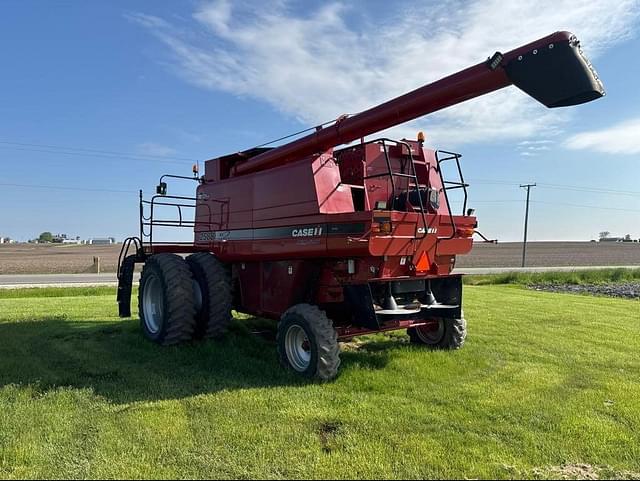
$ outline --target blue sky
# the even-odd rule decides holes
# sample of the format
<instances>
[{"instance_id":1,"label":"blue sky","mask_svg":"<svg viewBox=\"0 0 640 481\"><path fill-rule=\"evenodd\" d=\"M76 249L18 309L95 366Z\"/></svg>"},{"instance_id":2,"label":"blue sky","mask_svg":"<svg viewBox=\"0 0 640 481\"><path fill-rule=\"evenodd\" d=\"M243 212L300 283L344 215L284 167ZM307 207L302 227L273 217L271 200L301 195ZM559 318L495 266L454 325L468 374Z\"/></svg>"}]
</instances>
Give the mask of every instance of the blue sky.
<instances>
[{"instance_id":1,"label":"blue sky","mask_svg":"<svg viewBox=\"0 0 640 481\"><path fill-rule=\"evenodd\" d=\"M464 173L472 185L469 205L476 207L482 232L505 241L518 240L522 234L524 193L518 183L538 182L532 193L530 239L589 240L603 230L640 237L640 89L636 88L640 70L640 1L607 1L477 2L303 2L111 1L107 2L2 0L0 20L0 234L26 240L45 230L83 236L123 236L137 232L137 188L151 192L160 174L167 172L189 174L192 162L240 150L390 98L486 58L496 50L505 51L559 29L575 31L604 82L608 94L604 99L571 109L549 111L513 87L395 128L390 135L413 137L417 130L425 130L430 146L462 152Z\"/></svg>"}]
</instances>

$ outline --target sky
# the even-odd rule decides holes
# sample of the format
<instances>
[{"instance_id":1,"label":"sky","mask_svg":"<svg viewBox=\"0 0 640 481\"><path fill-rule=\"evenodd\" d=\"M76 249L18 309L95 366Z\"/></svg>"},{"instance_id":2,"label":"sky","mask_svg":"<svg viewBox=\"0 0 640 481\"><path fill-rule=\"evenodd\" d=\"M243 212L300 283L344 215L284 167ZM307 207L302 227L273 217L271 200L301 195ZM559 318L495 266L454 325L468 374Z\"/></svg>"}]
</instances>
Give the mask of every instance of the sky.
<instances>
[{"instance_id":1,"label":"sky","mask_svg":"<svg viewBox=\"0 0 640 481\"><path fill-rule=\"evenodd\" d=\"M84 237L111 236L119 238L138 233L138 188L150 194L163 173L190 175L192 163L248 148L347 113L355 113L481 61L497 51L506 51L560 29L575 32L604 83L607 95L600 100L576 107L550 110L511 87L393 128L386 136L413 138L422 129L430 147L461 152L465 180L471 184L468 204L476 209L480 232L504 242L522 238L525 192L518 185L532 182L529 233L530 240L591 240L603 231L640 238L640 54L640 0L444 1L353 1L345 2L112 0L108 2L59 0L0 0L0 235L26 241L44 231ZM194 184L186 181L180 186L171 185L172 193L193 193ZM178 241L190 237L187 230L174 234Z\"/></svg>"}]
</instances>

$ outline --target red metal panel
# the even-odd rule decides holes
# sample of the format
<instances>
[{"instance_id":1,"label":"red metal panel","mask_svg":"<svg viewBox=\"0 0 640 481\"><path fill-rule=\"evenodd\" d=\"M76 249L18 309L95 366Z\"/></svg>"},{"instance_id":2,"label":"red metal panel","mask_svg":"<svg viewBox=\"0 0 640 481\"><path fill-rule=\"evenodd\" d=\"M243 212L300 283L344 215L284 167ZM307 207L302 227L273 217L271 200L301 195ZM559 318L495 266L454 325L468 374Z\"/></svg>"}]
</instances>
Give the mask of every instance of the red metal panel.
<instances>
[{"instance_id":1,"label":"red metal panel","mask_svg":"<svg viewBox=\"0 0 640 481\"><path fill-rule=\"evenodd\" d=\"M312 165L319 208L321 213L350 213L354 211L354 207L351 189L346 186L343 186L339 168L334 159L332 153L325 153L317 158Z\"/></svg>"},{"instance_id":2,"label":"red metal panel","mask_svg":"<svg viewBox=\"0 0 640 481\"><path fill-rule=\"evenodd\" d=\"M309 159L303 159L288 166L281 167L258 173L248 178L251 182L244 187L252 192L254 220L261 220L290 218L302 215L311 215L319 213L318 202L315 186L313 169ZM242 190L235 195L243 195ZM291 209L288 213L282 208Z\"/></svg>"}]
</instances>

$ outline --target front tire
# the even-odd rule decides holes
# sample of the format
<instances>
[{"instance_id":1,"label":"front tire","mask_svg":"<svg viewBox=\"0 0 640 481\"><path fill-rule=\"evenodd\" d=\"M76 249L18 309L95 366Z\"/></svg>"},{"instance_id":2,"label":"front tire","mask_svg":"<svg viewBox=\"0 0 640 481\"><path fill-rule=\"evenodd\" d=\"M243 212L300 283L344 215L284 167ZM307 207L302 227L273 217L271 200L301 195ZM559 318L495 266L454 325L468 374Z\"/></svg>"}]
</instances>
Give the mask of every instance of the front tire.
<instances>
[{"instance_id":1,"label":"front tire","mask_svg":"<svg viewBox=\"0 0 640 481\"><path fill-rule=\"evenodd\" d=\"M336 332L331 321L318 307L307 304L298 304L287 310L282 316L278 325L277 340L279 358L282 365L304 377L328 381L333 379L337 376L340 363L340 351Z\"/></svg>"},{"instance_id":2,"label":"front tire","mask_svg":"<svg viewBox=\"0 0 640 481\"><path fill-rule=\"evenodd\" d=\"M467 335L466 322L465 318L456 319L440 318L436 320L437 322L437 327L433 326L424 326L409 328L407 332L412 343L417 344L424 345L433 349L442 349L453 350L462 348Z\"/></svg>"},{"instance_id":3,"label":"front tire","mask_svg":"<svg viewBox=\"0 0 640 481\"><path fill-rule=\"evenodd\" d=\"M142 329L145 337L155 343L167 346L191 340L195 329L195 312L193 282L191 273L188 266L180 256L173 254L157 254L150 257L145 263L140 280L139 299L139 315Z\"/></svg>"}]
</instances>

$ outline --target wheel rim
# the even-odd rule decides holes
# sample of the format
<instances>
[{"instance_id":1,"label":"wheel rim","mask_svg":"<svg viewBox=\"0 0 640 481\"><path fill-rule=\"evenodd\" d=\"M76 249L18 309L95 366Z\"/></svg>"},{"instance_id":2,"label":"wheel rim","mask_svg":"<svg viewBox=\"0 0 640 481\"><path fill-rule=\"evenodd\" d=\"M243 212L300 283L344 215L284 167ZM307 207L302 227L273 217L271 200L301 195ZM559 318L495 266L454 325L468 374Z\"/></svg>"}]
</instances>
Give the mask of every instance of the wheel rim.
<instances>
[{"instance_id":1,"label":"wheel rim","mask_svg":"<svg viewBox=\"0 0 640 481\"><path fill-rule=\"evenodd\" d=\"M445 328L444 321L440 319L436 321L438 323L436 327L429 325L417 327L415 331L420 340L424 343L430 345L434 345L441 341L444 335Z\"/></svg>"},{"instance_id":2,"label":"wheel rim","mask_svg":"<svg viewBox=\"0 0 640 481\"><path fill-rule=\"evenodd\" d=\"M147 328L150 333L155 334L159 331L162 324L164 305L164 298L162 284L159 278L155 275L151 275L145 282L143 297L143 303L144 321Z\"/></svg>"},{"instance_id":3,"label":"wheel rim","mask_svg":"<svg viewBox=\"0 0 640 481\"><path fill-rule=\"evenodd\" d=\"M307 370L311 362L311 352L309 339L304 329L300 326L296 325L291 325L287 331L285 338L285 347L287 358L294 369L299 372L303 372Z\"/></svg>"}]
</instances>

